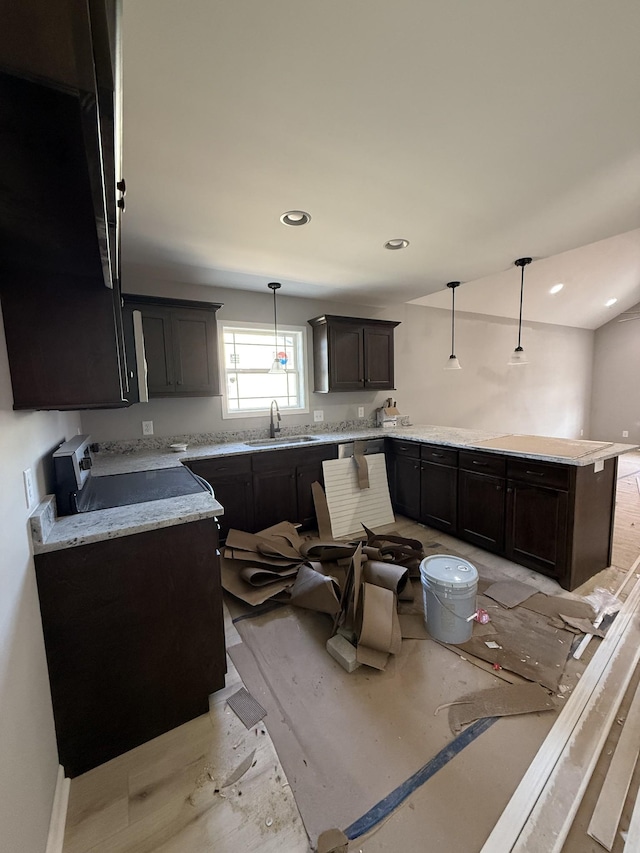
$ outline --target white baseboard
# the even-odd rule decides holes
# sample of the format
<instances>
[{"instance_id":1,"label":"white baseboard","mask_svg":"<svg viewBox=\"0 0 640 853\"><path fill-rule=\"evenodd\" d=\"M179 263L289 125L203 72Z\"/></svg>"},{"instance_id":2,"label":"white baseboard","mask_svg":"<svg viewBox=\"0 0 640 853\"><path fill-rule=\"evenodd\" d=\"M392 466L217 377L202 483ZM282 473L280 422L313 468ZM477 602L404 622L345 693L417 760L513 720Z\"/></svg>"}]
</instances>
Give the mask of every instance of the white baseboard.
<instances>
[{"instance_id":1,"label":"white baseboard","mask_svg":"<svg viewBox=\"0 0 640 853\"><path fill-rule=\"evenodd\" d=\"M59 766L57 780L45 853L62 853L70 788L70 779L65 778L63 766Z\"/></svg>"}]
</instances>

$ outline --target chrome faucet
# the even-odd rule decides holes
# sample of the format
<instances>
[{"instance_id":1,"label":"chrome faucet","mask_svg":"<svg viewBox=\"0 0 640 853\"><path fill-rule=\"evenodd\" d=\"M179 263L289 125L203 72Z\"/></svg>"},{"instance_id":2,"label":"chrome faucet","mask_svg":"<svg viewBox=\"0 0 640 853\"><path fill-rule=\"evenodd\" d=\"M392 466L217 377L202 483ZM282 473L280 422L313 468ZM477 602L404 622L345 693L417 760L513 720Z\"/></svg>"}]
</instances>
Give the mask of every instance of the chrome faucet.
<instances>
[{"instance_id":1,"label":"chrome faucet","mask_svg":"<svg viewBox=\"0 0 640 853\"><path fill-rule=\"evenodd\" d=\"M280 433L281 429L279 423L281 420L281 416L278 405L277 401L273 399L270 405L270 438L276 438L276 433ZM275 413L277 416L277 425L274 419L274 406L275 408Z\"/></svg>"}]
</instances>

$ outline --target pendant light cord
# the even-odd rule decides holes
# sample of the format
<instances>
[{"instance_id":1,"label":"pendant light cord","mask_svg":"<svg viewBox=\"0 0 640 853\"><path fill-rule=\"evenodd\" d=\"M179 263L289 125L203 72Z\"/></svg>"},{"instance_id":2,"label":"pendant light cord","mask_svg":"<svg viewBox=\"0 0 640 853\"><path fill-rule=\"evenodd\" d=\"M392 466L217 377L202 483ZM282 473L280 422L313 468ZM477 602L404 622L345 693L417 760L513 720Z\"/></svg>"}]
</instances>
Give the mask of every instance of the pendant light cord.
<instances>
[{"instance_id":1,"label":"pendant light cord","mask_svg":"<svg viewBox=\"0 0 640 853\"><path fill-rule=\"evenodd\" d=\"M453 357L455 354L455 348L454 341L455 343L454 332L454 328L455 306L455 287L452 287L452 340L451 353Z\"/></svg>"},{"instance_id":2,"label":"pendant light cord","mask_svg":"<svg viewBox=\"0 0 640 853\"><path fill-rule=\"evenodd\" d=\"M275 342L275 357L277 360L278 354L277 356L278 350L278 342L277 319L276 292L276 290L274 287L273 291L274 309L274 320Z\"/></svg>"},{"instance_id":3,"label":"pendant light cord","mask_svg":"<svg viewBox=\"0 0 640 853\"><path fill-rule=\"evenodd\" d=\"M519 315L518 338L518 351L521 347L521 334L522 320L523 298L524 276L524 271L525 267L524 263L521 267L521 282L520 305Z\"/></svg>"}]
</instances>

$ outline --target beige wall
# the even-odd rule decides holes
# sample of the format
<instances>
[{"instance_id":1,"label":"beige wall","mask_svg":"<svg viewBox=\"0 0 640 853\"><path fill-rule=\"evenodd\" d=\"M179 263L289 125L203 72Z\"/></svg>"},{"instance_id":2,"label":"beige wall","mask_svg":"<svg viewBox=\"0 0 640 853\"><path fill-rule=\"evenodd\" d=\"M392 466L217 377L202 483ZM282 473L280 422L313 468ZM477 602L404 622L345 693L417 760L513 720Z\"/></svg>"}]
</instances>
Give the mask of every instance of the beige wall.
<instances>
[{"instance_id":1,"label":"beige wall","mask_svg":"<svg viewBox=\"0 0 640 853\"><path fill-rule=\"evenodd\" d=\"M401 413L410 415L414 422L570 437L587 436L593 347L593 332L543 324L524 325L522 340L531 362L527 366L507 367L507 361L516 344L517 327L514 321L476 315L456 315L456 350L464 369L460 371L442 370L450 351L450 313L445 310L402 304L383 311L279 295L278 312L280 322L306 326L308 319L323 313L382 318L402 321L396 332L396 399ZM174 400L157 400L120 410L82 413L82 428L96 440L141 438L141 420L154 420L154 435L162 437L268 427L268 417L222 420L220 398L195 398ZM129 279L127 291L205 300L225 303L217 318L271 323L273 319L271 292L266 289L264 294L202 286L158 283L140 278L134 285ZM368 418L389 394L363 391L351 393L311 394L310 409L323 409L326 423L356 418L358 406L364 406ZM311 424L313 415L284 415L288 425ZM310 358L309 379L312 386Z\"/></svg>"},{"instance_id":2,"label":"beige wall","mask_svg":"<svg viewBox=\"0 0 640 853\"><path fill-rule=\"evenodd\" d=\"M640 319L621 322L616 318L597 330L595 336L593 394L591 416L593 438L626 443L640 444ZM639 303L631 310L640 311ZM628 431L628 437L621 436L624 430Z\"/></svg>"},{"instance_id":3,"label":"beige wall","mask_svg":"<svg viewBox=\"0 0 640 853\"><path fill-rule=\"evenodd\" d=\"M22 471L30 466L36 478L39 500L50 486L44 458L58 443L76 432L79 421L77 414L41 413L17 413L12 410L12 396L3 327L0 321L0 434L2 450L2 487L0 491L0 777L0 849L23 853L44 853L57 774L58 761L39 609L28 526Z\"/></svg>"}]
</instances>

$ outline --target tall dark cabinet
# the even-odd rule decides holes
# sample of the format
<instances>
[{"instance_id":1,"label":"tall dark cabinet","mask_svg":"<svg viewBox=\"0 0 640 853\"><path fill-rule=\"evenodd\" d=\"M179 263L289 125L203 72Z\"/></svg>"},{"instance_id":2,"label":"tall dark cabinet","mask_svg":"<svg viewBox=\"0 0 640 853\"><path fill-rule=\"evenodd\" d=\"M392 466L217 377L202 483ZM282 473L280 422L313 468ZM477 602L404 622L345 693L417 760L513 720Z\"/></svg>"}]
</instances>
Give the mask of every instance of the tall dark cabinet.
<instances>
[{"instance_id":1,"label":"tall dark cabinet","mask_svg":"<svg viewBox=\"0 0 640 853\"><path fill-rule=\"evenodd\" d=\"M400 323L393 321L376 320L330 315L322 315L308 321L313 330L314 382L314 392L321 393L338 391L373 390L394 390L394 329Z\"/></svg>"},{"instance_id":2,"label":"tall dark cabinet","mask_svg":"<svg viewBox=\"0 0 640 853\"><path fill-rule=\"evenodd\" d=\"M119 234L125 187L120 168L119 3L114 0L56 0L24 0L19 3L2 0L0 7L3 30L0 48L0 160L3 164L0 203L0 291L15 409L71 409L128 405L129 378L121 320Z\"/></svg>"}]
</instances>

